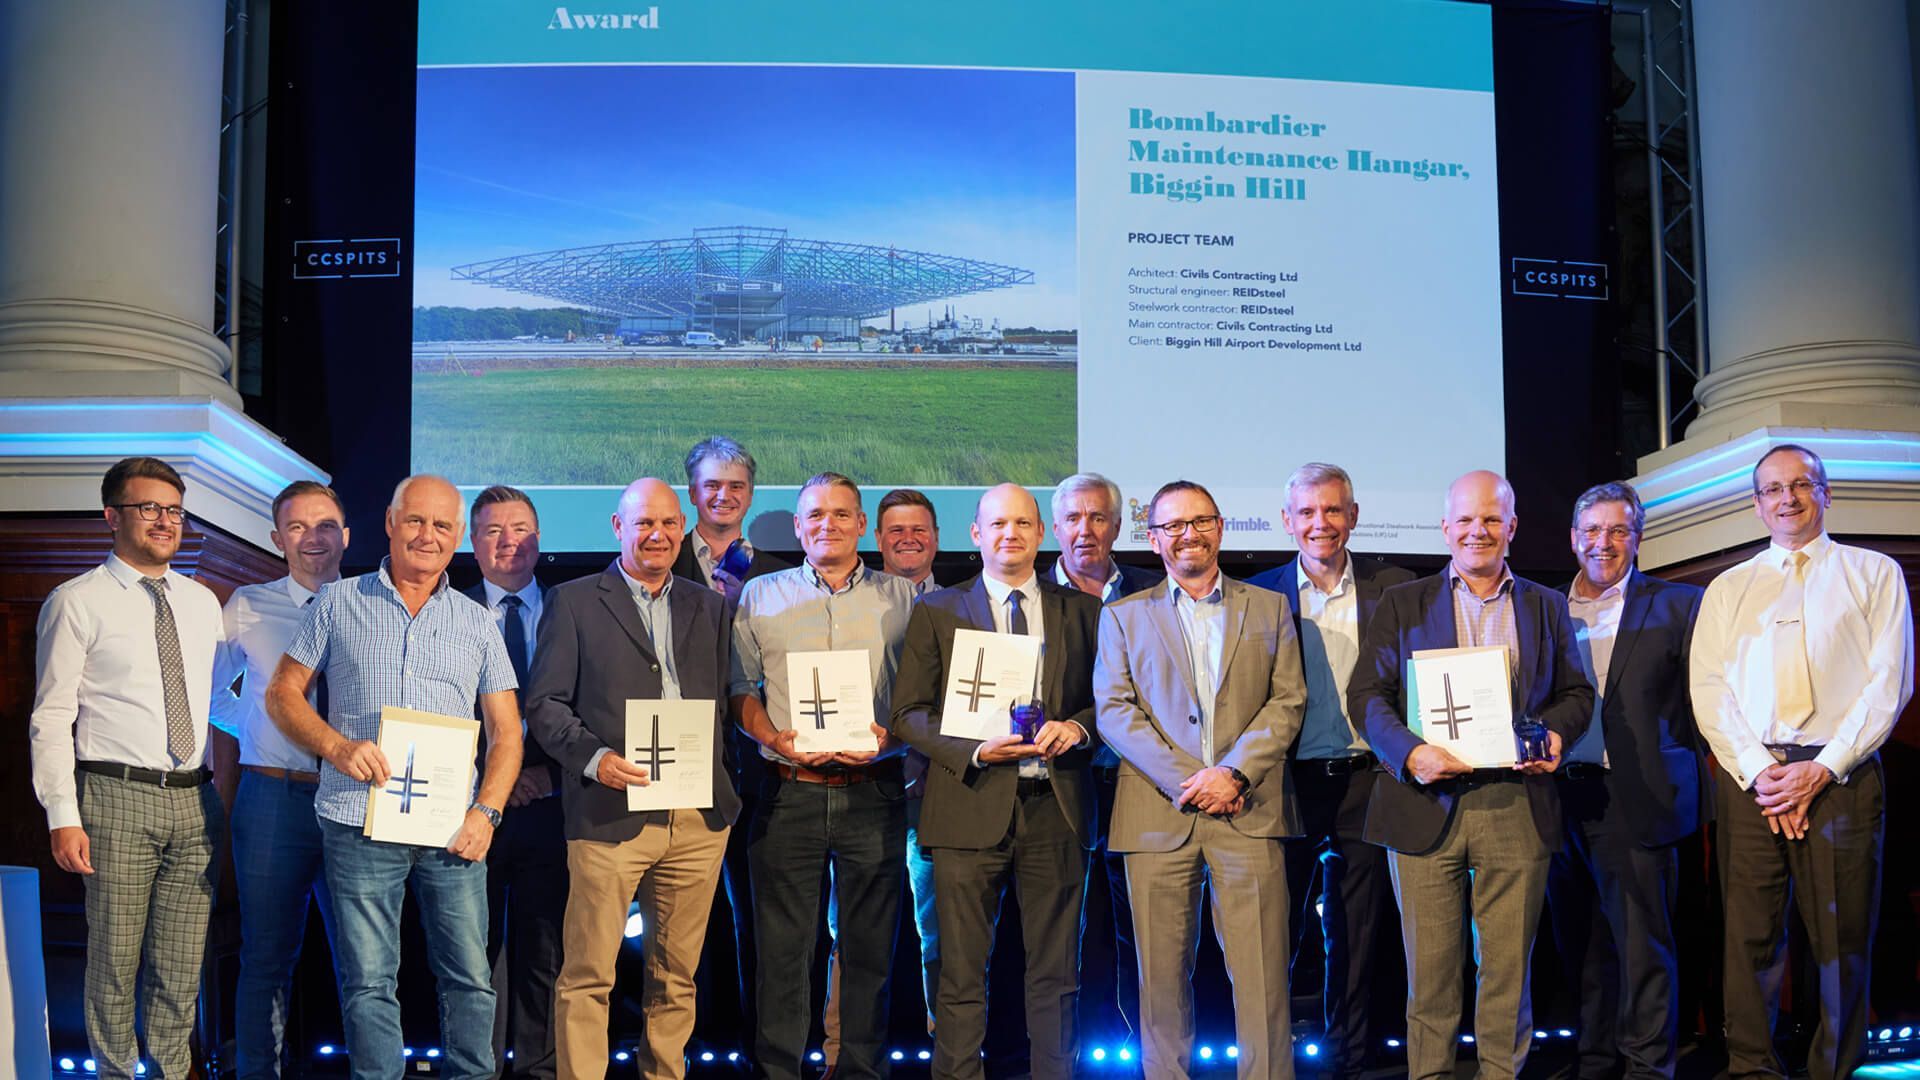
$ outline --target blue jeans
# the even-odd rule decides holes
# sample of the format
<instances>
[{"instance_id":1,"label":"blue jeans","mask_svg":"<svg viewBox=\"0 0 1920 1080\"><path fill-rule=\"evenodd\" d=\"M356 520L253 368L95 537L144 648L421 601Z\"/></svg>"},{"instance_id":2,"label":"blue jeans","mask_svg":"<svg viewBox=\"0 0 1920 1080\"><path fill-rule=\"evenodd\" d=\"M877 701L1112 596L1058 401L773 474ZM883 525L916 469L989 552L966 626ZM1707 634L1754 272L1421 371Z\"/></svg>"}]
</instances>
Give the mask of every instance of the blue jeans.
<instances>
[{"instance_id":1,"label":"blue jeans","mask_svg":"<svg viewBox=\"0 0 1920 1080\"><path fill-rule=\"evenodd\" d=\"M360 828L320 819L324 839L326 880L336 909L336 958L347 1047L353 1080L399 1080L403 1075L401 1012L397 996L402 904L409 882L413 887L426 937L429 963L437 981L443 1057L441 1075L449 1080L481 1080L494 1074L491 1039L496 1002L486 950L487 903L485 862L469 862L439 848L376 842L363 838Z\"/></svg>"},{"instance_id":2,"label":"blue jeans","mask_svg":"<svg viewBox=\"0 0 1920 1080\"><path fill-rule=\"evenodd\" d=\"M314 810L315 786L242 771L232 814L232 851L241 916L242 937L235 1000L235 1048L238 1080L279 1078L291 980L300 955L306 931L310 894L316 902L330 943L335 939L334 909L322 872L322 838Z\"/></svg>"}]
</instances>

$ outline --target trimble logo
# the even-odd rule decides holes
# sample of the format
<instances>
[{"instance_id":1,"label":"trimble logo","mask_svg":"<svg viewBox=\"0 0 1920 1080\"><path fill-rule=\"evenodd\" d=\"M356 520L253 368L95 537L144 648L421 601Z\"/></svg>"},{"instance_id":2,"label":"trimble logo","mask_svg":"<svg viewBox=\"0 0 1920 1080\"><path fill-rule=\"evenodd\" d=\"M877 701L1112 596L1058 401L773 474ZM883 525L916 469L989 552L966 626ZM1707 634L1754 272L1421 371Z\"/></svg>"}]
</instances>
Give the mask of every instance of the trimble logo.
<instances>
[{"instance_id":1,"label":"trimble logo","mask_svg":"<svg viewBox=\"0 0 1920 1080\"><path fill-rule=\"evenodd\" d=\"M553 16L546 29L550 31L595 30L654 30L659 28L658 6L650 6L645 13L572 13L565 7L555 7Z\"/></svg>"}]
</instances>

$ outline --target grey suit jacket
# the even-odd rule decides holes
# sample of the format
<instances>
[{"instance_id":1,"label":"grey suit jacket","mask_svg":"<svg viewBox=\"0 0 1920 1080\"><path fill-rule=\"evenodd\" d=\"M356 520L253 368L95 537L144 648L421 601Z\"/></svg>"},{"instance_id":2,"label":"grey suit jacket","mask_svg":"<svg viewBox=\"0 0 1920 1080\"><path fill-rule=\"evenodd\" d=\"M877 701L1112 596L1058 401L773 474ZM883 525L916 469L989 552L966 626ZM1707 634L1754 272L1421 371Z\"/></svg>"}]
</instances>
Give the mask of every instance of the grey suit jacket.
<instances>
[{"instance_id":1,"label":"grey suit jacket","mask_svg":"<svg viewBox=\"0 0 1920 1080\"><path fill-rule=\"evenodd\" d=\"M1199 704L1182 631L1168 589L1178 585L1165 585L1115 601L1102 610L1094 683L1099 734L1121 757L1108 846L1115 851L1173 851L1191 835L1195 813L1174 808L1181 781L1204 766ZM1244 812L1230 820L1236 831L1251 837L1282 837L1301 833L1286 757L1303 721L1306 692L1296 633L1287 602L1279 594L1222 576L1225 627L1220 685L1215 701L1213 763L1238 769L1251 783Z\"/></svg>"}]
</instances>

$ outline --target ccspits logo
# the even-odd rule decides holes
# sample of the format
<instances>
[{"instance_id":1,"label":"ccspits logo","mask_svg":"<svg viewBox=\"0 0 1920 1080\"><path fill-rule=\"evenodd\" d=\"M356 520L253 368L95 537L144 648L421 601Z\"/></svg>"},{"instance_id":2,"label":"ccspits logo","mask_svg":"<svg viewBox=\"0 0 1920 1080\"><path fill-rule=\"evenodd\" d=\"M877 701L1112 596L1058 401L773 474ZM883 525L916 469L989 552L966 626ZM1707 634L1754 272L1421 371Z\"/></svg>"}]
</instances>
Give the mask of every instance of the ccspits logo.
<instances>
[{"instance_id":1,"label":"ccspits logo","mask_svg":"<svg viewBox=\"0 0 1920 1080\"><path fill-rule=\"evenodd\" d=\"M1148 529L1150 504L1143 504L1136 499L1129 498L1128 503L1128 514L1131 525L1131 539L1135 542L1147 542L1149 533Z\"/></svg>"}]
</instances>

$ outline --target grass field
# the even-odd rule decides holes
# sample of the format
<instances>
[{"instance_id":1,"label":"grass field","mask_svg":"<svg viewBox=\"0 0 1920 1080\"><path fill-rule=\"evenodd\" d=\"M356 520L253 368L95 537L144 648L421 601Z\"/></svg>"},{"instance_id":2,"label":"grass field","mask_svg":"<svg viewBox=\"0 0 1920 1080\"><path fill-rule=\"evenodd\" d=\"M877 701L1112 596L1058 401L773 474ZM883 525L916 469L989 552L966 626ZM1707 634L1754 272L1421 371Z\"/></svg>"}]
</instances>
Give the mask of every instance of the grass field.
<instances>
[{"instance_id":1,"label":"grass field","mask_svg":"<svg viewBox=\"0 0 1920 1080\"><path fill-rule=\"evenodd\" d=\"M413 461L415 470L440 473L461 484L623 484L642 474L680 481L686 449L701 438L720 432L737 438L757 457L761 485L792 485L821 470L841 471L859 482L929 485L1050 484L1076 471L1076 370L1068 365L1010 364L960 367L940 364L826 369L803 362L785 366L591 367L490 371L483 375L415 372L413 386Z\"/></svg>"}]
</instances>

